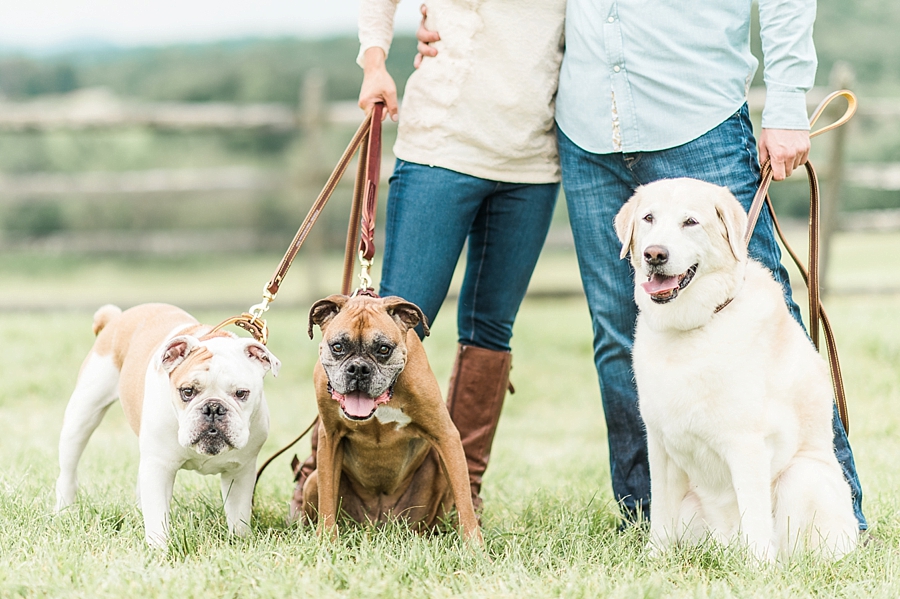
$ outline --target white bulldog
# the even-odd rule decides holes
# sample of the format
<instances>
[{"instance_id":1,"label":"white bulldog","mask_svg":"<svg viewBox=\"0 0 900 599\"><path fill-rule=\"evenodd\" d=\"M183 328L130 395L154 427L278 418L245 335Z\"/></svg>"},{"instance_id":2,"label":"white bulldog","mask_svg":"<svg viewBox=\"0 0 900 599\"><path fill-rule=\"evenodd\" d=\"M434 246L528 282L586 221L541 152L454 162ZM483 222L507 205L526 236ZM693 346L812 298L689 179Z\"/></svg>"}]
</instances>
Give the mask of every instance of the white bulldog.
<instances>
[{"instance_id":1,"label":"white bulldog","mask_svg":"<svg viewBox=\"0 0 900 599\"><path fill-rule=\"evenodd\" d=\"M90 437L111 404L119 397L128 422L139 438L140 458L137 495L143 515L147 543L161 548L167 545L169 506L178 469L195 470L203 474L221 474L221 487L229 530L240 536L249 530L257 456L268 435L269 417L263 391L263 377L268 370L277 376L280 362L263 344L222 331L213 331L176 306L161 304L143 304L123 312L110 304L97 310L92 328L97 338L80 371L77 383L66 410L59 445L60 474L56 486L56 512L72 504L77 490L76 467Z\"/></svg>"}]
</instances>

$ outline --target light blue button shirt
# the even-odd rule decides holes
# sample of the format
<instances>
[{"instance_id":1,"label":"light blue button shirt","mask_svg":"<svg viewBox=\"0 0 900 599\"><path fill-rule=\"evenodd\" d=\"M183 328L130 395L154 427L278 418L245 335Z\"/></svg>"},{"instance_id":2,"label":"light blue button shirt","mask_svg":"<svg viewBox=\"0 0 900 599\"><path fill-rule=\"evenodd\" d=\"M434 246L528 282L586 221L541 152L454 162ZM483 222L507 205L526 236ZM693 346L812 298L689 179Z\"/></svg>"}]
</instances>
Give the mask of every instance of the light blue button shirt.
<instances>
[{"instance_id":1,"label":"light blue button shirt","mask_svg":"<svg viewBox=\"0 0 900 599\"><path fill-rule=\"evenodd\" d=\"M674 147L692 141L730 117L744 102L759 61L750 52L751 0L568 0L565 29L566 43L556 104L556 119L563 132L580 147L594 153L654 151ZM812 36L816 10L815 0L759 0L765 83L768 92L761 125L766 128L808 129L805 95L814 82L817 61Z\"/></svg>"}]
</instances>

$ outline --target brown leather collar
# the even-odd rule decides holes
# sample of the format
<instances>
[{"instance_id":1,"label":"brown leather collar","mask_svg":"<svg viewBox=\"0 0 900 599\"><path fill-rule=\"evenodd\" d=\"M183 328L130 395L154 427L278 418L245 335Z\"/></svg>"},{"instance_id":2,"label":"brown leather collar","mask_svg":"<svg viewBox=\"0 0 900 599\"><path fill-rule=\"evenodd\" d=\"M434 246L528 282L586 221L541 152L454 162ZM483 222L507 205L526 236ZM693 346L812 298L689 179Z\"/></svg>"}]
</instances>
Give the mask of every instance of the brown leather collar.
<instances>
[{"instance_id":1,"label":"brown leather collar","mask_svg":"<svg viewBox=\"0 0 900 599\"><path fill-rule=\"evenodd\" d=\"M714 315L718 313L726 307L733 301L734 297L732 297L728 299L723 303L717 306L714 311Z\"/></svg>"}]
</instances>

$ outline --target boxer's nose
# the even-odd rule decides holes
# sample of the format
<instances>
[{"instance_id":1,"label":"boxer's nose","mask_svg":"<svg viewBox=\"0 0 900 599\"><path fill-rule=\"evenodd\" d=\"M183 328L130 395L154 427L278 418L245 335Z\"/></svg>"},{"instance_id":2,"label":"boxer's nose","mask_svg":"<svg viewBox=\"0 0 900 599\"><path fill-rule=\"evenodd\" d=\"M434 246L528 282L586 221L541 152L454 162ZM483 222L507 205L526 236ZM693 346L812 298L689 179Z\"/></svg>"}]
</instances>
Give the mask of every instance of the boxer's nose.
<instances>
[{"instance_id":1,"label":"boxer's nose","mask_svg":"<svg viewBox=\"0 0 900 599\"><path fill-rule=\"evenodd\" d=\"M655 266L661 265L667 262L668 258L668 251L665 247L654 245L646 248L644 252L644 257L648 264Z\"/></svg>"},{"instance_id":2,"label":"boxer's nose","mask_svg":"<svg viewBox=\"0 0 900 599\"><path fill-rule=\"evenodd\" d=\"M365 361L357 361L348 365L347 372L349 375L361 380L365 380L370 376L371 372L370 366Z\"/></svg>"},{"instance_id":3,"label":"boxer's nose","mask_svg":"<svg viewBox=\"0 0 900 599\"><path fill-rule=\"evenodd\" d=\"M216 401L207 402L202 408L201 412L207 422L212 422L223 418L227 411L226 407L222 404Z\"/></svg>"}]
</instances>

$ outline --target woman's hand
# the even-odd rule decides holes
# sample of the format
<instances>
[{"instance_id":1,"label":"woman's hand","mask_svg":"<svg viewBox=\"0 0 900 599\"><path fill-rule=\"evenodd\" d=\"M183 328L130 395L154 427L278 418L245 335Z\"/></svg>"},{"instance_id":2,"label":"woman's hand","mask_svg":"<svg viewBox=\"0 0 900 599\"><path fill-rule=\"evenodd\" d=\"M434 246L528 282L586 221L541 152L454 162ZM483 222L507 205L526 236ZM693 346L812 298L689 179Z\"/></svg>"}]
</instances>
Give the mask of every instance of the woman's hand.
<instances>
[{"instance_id":1,"label":"woman's hand","mask_svg":"<svg viewBox=\"0 0 900 599\"><path fill-rule=\"evenodd\" d=\"M384 102L386 109L384 115L390 114L393 121L398 121L398 106L396 84L386 69L385 62L385 51L378 47L371 47L366 50L363 57L364 78L361 87L358 105L368 114L376 102Z\"/></svg>"}]
</instances>

